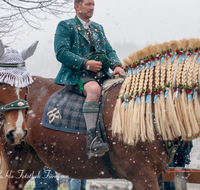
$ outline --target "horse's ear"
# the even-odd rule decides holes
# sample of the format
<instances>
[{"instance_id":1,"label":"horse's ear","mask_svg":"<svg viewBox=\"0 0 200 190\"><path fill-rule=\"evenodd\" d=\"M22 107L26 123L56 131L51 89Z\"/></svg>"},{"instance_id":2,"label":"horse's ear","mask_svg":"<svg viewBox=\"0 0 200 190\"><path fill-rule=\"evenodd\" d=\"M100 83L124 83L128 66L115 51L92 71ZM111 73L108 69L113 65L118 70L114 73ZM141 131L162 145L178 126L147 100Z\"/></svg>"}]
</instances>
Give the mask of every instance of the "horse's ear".
<instances>
[{"instance_id":1,"label":"horse's ear","mask_svg":"<svg viewBox=\"0 0 200 190\"><path fill-rule=\"evenodd\" d=\"M4 53L4 46L2 40L0 40L0 58Z\"/></svg>"},{"instance_id":2,"label":"horse's ear","mask_svg":"<svg viewBox=\"0 0 200 190\"><path fill-rule=\"evenodd\" d=\"M35 51L38 43L40 41L36 41L36 42L32 44L32 45L27 48L24 49L20 52L24 60L25 60L34 54Z\"/></svg>"}]
</instances>

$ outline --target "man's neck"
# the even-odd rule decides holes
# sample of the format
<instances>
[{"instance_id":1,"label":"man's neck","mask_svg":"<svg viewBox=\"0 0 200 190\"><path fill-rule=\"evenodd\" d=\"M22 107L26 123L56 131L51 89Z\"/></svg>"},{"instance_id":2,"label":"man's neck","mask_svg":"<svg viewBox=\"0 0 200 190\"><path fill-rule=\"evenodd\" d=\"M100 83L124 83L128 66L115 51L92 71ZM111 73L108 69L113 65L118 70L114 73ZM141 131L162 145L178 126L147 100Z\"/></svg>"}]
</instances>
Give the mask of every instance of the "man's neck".
<instances>
[{"instance_id":1,"label":"man's neck","mask_svg":"<svg viewBox=\"0 0 200 190\"><path fill-rule=\"evenodd\" d=\"M91 20L87 18L82 18L78 13L77 16L77 17L87 23Z\"/></svg>"}]
</instances>

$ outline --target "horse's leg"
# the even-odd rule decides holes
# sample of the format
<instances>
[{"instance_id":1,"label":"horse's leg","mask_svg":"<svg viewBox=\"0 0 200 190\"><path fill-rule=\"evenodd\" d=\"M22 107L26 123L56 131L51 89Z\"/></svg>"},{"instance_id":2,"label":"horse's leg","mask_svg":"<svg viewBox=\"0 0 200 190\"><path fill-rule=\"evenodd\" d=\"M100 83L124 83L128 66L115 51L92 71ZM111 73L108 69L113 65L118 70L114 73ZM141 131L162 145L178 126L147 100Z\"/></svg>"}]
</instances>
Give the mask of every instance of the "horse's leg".
<instances>
[{"instance_id":1,"label":"horse's leg","mask_svg":"<svg viewBox=\"0 0 200 190\"><path fill-rule=\"evenodd\" d=\"M8 177L6 176L7 170L7 169L6 163L3 157L2 153L0 154L1 158L1 164L0 162L1 166L0 171L1 169L0 178L0 189L2 190L6 190L8 183Z\"/></svg>"},{"instance_id":2,"label":"horse's leg","mask_svg":"<svg viewBox=\"0 0 200 190\"><path fill-rule=\"evenodd\" d=\"M7 167L8 184L7 189L8 190L22 190L24 187L23 179L24 177L24 171L27 166L28 162L31 158L31 155L29 154L31 150L29 146L24 142L23 141L20 145L12 146L6 143L3 146L3 151L2 151L4 159L5 159Z\"/></svg>"},{"instance_id":3,"label":"horse's leg","mask_svg":"<svg viewBox=\"0 0 200 190\"><path fill-rule=\"evenodd\" d=\"M130 180L131 182L132 180L133 186L132 190L159 190L158 181L158 177L153 172L149 172L145 170L144 173L137 173L139 174L134 176L134 179Z\"/></svg>"},{"instance_id":4,"label":"horse's leg","mask_svg":"<svg viewBox=\"0 0 200 190\"><path fill-rule=\"evenodd\" d=\"M42 169L45 165L44 164L40 158L39 158L34 149L33 148L30 152L31 157L28 160L28 162L25 169L24 174L24 175L28 177L24 177L23 182L24 187L29 180L30 179L38 174Z\"/></svg>"}]
</instances>

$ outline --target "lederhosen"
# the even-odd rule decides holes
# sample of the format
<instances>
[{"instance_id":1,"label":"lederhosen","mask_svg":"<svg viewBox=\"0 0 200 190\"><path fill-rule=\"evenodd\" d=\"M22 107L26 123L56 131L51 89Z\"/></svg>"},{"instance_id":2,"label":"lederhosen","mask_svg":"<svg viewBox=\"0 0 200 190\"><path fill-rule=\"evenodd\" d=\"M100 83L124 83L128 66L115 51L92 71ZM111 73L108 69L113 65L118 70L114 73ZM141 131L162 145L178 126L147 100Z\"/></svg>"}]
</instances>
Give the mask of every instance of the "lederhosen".
<instances>
[{"instance_id":1,"label":"lederhosen","mask_svg":"<svg viewBox=\"0 0 200 190\"><path fill-rule=\"evenodd\" d=\"M72 90L70 90L78 94L83 95L83 88L85 84L91 81L96 81L100 86L102 85L104 80L108 78L109 78L109 76L100 72L94 73L96 72L89 71L87 70L83 70L82 74L80 76L77 84L73 86L72 85ZM95 52L95 49L92 37L90 30L90 28L86 29L85 28L86 33L88 36L88 38L90 42L91 47L90 48L90 53Z\"/></svg>"}]
</instances>

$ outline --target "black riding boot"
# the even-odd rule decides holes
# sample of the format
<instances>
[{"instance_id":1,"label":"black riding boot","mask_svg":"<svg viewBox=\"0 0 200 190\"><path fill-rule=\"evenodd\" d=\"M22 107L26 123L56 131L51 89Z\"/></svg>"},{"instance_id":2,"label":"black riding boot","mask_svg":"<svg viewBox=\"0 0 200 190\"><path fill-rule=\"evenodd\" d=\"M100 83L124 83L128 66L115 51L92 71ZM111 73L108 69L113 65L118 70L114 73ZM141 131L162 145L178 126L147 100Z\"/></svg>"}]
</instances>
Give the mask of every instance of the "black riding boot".
<instances>
[{"instance_id":1,"label":"black riding boot","mask_svg":"<svg viewBox=\"0 0 200 190\"><path fill-rule=\"evenodd\" d=\"M104 155L109 149L109 145L108 144L103 142L102 139L96 136L96 130L97 129L93 128L87 131L87 154L90 156L100 157Z\"/></svg>"},{"instance_id":2,"label":"black riding boot","mask_svg":"<svg viewBox=\"0 0 200 190\"><path fill-rule=\"evenodd\" d=\"M99 110L99 103L95 102L85 102L83 106L83 111L86 123L87 129L87 144L86 142L87 153L89 156L93 156L100 157L104 155L109 149L109 145L108 144L103 142L102 139L96 136L96 123Z\"/></svg>"}]
</instances>

